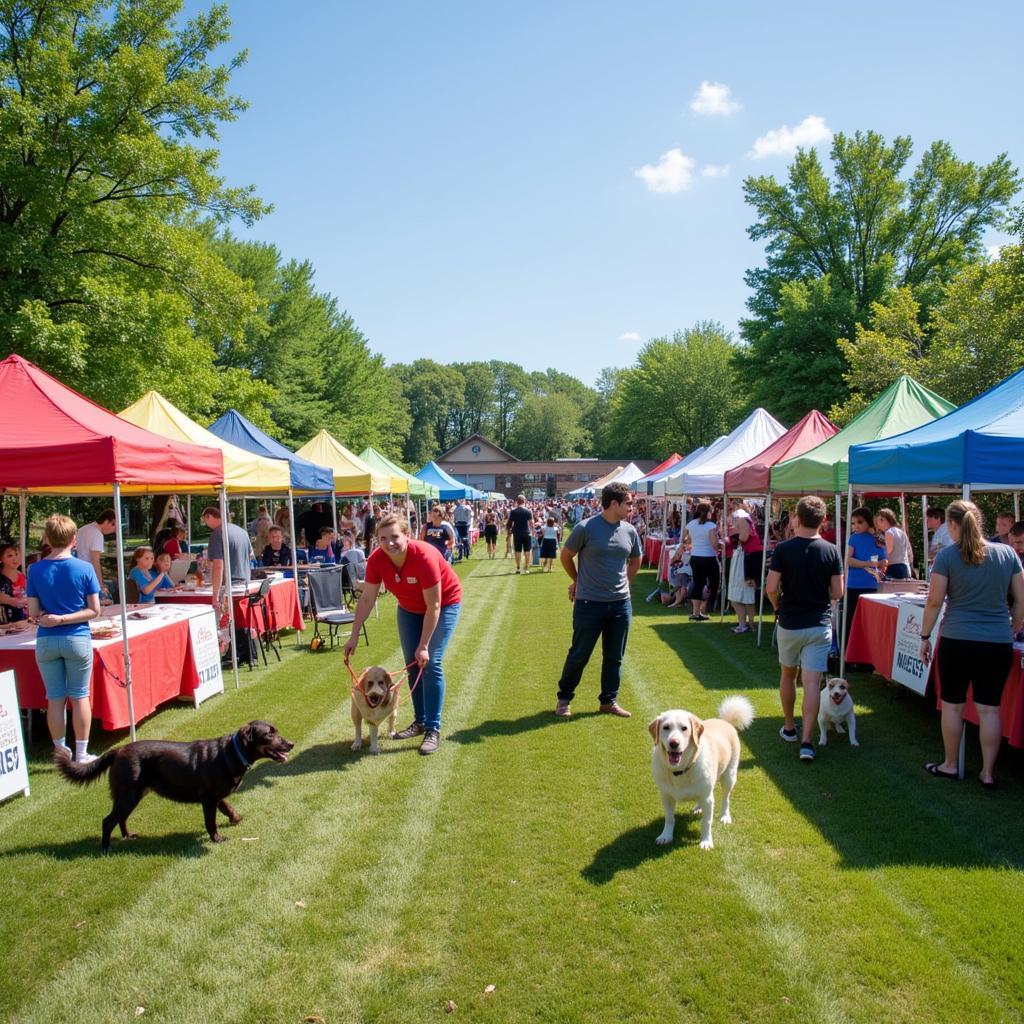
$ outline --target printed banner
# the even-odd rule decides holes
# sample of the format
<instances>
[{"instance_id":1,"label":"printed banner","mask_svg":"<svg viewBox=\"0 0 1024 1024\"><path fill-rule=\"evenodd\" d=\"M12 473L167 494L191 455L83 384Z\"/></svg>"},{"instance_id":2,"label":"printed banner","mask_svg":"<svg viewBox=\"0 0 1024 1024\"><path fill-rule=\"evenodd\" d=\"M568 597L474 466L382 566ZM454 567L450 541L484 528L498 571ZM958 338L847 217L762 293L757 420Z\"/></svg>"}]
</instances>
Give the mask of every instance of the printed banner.
<instances>
[{"instance_id":1,"label":"printed banner","mask_svg":"<svg viewBox=\"0 0 1024 1024\"><path fill-rule=\"evenodd\" d=\"M199 681L193 695L196 708L209 697L224 691L224 687L216 617L212 608L207 613L189 618L189 624L191 647Z\"/></svg>"},{"instance_id":2,"label":"printed banner","mask_svg":"<svg viewBox=\"0 0 1024 1024\"><path fill-rule=\"evenodd\" d=\"M920 653L924 606L924 601L900 600L897 604L897 620L891 679L924 696L927 686L930 666L921 660ZM932 630L932 650L937 644L939 627L942 615L941 611Z\"/></svg>"},{"instance_id":3,"label":"printed banner","mask_svg":"<svg viewBox=\"0 0 1024 1024\"><path fill-rule=\"evenodd\" d=\"M0 801L20 792L29 796L29 783L25 747L22 733L14 671L0 672Z\"/></svg>"}]
</instances>

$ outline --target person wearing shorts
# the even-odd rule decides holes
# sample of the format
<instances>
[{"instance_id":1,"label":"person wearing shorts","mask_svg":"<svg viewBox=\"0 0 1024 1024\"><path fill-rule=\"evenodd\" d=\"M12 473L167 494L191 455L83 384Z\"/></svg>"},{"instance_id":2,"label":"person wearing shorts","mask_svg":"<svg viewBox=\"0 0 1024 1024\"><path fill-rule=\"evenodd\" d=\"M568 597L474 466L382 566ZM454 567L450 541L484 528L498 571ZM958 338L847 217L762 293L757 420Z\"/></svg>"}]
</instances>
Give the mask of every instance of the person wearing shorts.
<instances>
[{"instance_id":1,"label":"person wearing shorts","mask_svg":"<svg viewBox=\"0 0 1024 1024\"><path fill-rule=\"evenodd\" d=\"M74 759L83 763L96 759L87 752L91 721L90 688L93 660L92 642L88 622L100 613L100 584L92 564L71 555L77 533L76 524L65 515L53 515L45 522L44 539L51 549L47 556L29 567L27 582L29 614L37 622L36 661L47 695L47 723L55 748L66 748L66 704L70 699L76 744Z\"/></svg>"},{"instance_id":2,"label":"person wearing shorts","mask_svg":"<svg viewBox=\"0 0 1024 1024\"><path fill-rule=\"evenodd\" d=\"M1024 571L1014 548L1000 542L985 542L979 509L969 501L953 501L945 511L950 544L938 551L933 565L927 601L923 615L920 657L927 665L933 654L932 634L941 609L945 606L937 655L939 685L941 692L941 725L944 753L943 761L925 763L925 769L936 778L959 778L959 750L968 686L973 687L973 698L978 716L982 764L979 780L985 789L996 788L994 769L1002 738L1000 707L1003 688L1013 663L1013 637L1024 623ZM1012 621L1007 609L1006 594L1012 595Z\"/></svg>"},{"instance_id":3,"label":"person wearing shorts","mask_svg":"<svg viewBox=\"0 0 1024 1024\"><path fill-rule=\"evenodd\" d=\"M531 511L525 507L525 497L522 493L516 497L516 504L509 514L507 526L511 534L513 542L516 567L516 574L528 574L532 559L533 535L532 529L533 515Z\"/></svg>"},{"instance_id":4,"label":"person wearing shorts","mask_svg":"<svg viewBox=\"0 0 1024 1024\"><path fill-rule=\"evenodd\" d=\"M825 516L825 503L819 497L804 497L798 503L795 536L777 546L772 558L765 591L778 616L777 638L780 667L780 699L785 720L779 734L786 742L796 742L798 736L795 724L796 678L799 669L803 688L800 759L805 762L813 761L815 754L811 738L818 716L820 679L826 669L832 642L831 603L842 598L844 586L842 563L838 550L819 536L818 529Z\"/></svg>"}]
</instances>

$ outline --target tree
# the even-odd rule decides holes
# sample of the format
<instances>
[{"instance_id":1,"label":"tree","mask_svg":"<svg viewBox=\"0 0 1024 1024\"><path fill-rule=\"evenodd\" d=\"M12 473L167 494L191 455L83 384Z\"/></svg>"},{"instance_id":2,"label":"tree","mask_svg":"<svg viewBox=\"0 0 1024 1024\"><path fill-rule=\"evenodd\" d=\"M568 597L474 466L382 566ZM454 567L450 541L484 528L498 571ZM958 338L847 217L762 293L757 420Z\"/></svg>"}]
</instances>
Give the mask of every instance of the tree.
<instances>
[{"instance_id":1,"label":"tree","mask_svg":"<svg viewBox=\"0 0 1024 1024\"><path fill-rule=\"evenodd\" d=\"M730 430L740 403L732 364L735 350L731 337L719 323L702 322L685 331L676 332L672 339L654 338L641 349L634 366L619 372L610 405L610 457L663 458L674 450L686 453Z\"/></svg>"},{"instance_id":2,"label":"tree","mask_svg":"<svg viewBox=\"0 0 1024 1024\"><path fill-rule=\"evenodd\" d=\"M493 373L495 381L494 441L501 447L507 448L518 408L528 393L529 379L524 370L515 363L493 360L488 363Z\"/></svg>"},{"instance_id":3,"label":"tree","mask_svg":"<svg viewBox=\"0 0 1024 1024\"><path fill-rule=\"evenodd\" d=\"M527 460L551 460L562 457L579 457L587 435L580 424L580 411L578 405L566 394L556 392L548 395L533 394L525 398L517 414L514 430L509 440L510 451L518 457Z\"/></svg>"},{"instance_id":4,"label":"tree","mask_svg":"<svg viewBox=\"0 0 1024 1024\"><path fill-rule=\"evenodd\" d=\"M451 366L444 366L430 359L420 359L411 364L396 364L389 368L401 387L411 418L411 424L403 450L405 464L417 467L434 458L440 452L450 447L452 409L463 406L465 382L461 374Z\"/></svg>"},{"instance_id":5,"label":"tree","mask_svg":"<svg viewBox=\"0 0 1024 1024\"><path fill-rule=\"evenodd\" d=\"M209 250L190 218L194 212L251 222L266 210L250 188L231 188L217 176L217 151L195 143L217 137L218 124L235 119L246 105L226 90L231 73L246 57L242 53L220 67L207 62L211 52L229 39L226 7L216 6L175 29L180 0L32 4L0 0L0 329L24 354L103 403L118 408L173 371L167 390L191 412L200 412L217 386L204 338L239 335L255 312L255 297Z\"/></svg>"},{"instance_id":6,"label":"tree","mask_svg":"<svg viewBox=\"0 0 1024 1024\"><path fill-rule=\"evenodd\" d=\"M741 334L750 346L736 364L753 397L785 416L786 394L797 389L786 374L809 362L819 369L801 380L802 407L826 408L847 396L835 386L845 368L841 355L829 356L828 342L853 337L856 322L867 323L872 303L883 300L893 288L910 288L924 324L947 283L965 266L982 261L984 230L997 222L1020 185L1020 178L1004 153L985 166L958 160L947 142L933 142L909 177L903 175L913 150L910 138L898 136L890 146L875 132L836 135L832 143L832 178L827 177L815 150L798 151L783 185L770 176L750 177L744 183L744 195L758 217L747 233L766 247L766 266L747 272L746 279L753 292L747 306L753 315L741 324ZM794 293L796 285L810 290Z\"/></svg>"}]
</instances>

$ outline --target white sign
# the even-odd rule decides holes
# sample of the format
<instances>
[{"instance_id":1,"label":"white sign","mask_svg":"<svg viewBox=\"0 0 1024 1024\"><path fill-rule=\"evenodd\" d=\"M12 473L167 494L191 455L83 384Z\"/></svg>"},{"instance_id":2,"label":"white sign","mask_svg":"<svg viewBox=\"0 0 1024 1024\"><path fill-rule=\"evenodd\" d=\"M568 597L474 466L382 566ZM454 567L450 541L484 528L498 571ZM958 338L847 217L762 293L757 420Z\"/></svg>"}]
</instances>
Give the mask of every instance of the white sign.
<instances>
[{"instance_id":1,"label":"white sign","mask_svg":"<svg viewBox=\"0 0 1024 1024\"><path fill-rule=\"evenodd\" d=\"M923 696L926 692L930 666L921 660L920 654L924 607L923 601L900 600L897 604L897 622L891 676L892 680L901 684ZM932 629L932 651L937 645L937 633L941 618L941 611Z\"/></svg>"},{"instance_id":2,"label":"white sign","mask_svg":"<svg viewBox=\"0 0 1024 1024\"><path fill-rule=\"evenodd\" d=\"M207 613L189 618L189 630L193 657L198 677L198 683L193 695L196 708L209 697L224 691L224 685L221 667L221 659L217 628L217 620L212 607Z\"/></svg>"},{"instance_id":3,"label":"white sign","mask_svg":"<svg viewBox=\"0 0 1024 1024\"><path fill-rule=\"evenodd\" d=\"M0 801L20 792L29 796L29 785L26 755L19 712L14 671L0 672Z\"/></svg>"}]
</instances>

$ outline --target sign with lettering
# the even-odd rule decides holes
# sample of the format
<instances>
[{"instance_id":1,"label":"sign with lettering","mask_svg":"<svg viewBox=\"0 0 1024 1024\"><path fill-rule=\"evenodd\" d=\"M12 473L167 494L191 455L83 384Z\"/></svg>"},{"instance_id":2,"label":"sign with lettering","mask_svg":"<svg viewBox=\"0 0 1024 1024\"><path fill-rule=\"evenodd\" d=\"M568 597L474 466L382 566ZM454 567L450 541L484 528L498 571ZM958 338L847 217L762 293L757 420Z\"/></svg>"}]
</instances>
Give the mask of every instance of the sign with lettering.
<instances>
[{"instance_id":1,"label":"sign with lettering","mask_svg":"<svg viewBox=\"0 0 1024 1024\"><path fill-rule=\"evenodd\" d=\"M216 618L212 607L207 613L189 618L190 639L193 657L199 681L193 694L196 708L203 701L216 694L224 692L224 686Z\"/></svg>"},{"instance_id":2,"label":"sign with lettering","mask_svg":"<svg viewBox=\"0 0 1024 1024\"><path fill-rule=\"evenodd\" d=\"M29 796L29 785L26 755L19 713L14 671L0 672L0 801L20 792Z\"/></svg>"},{"instance_id":3,"label":"sign with lettering","mask_svg":"<svg viewBox=\"0 0 1024 1024\"><path fill-rule=\"evenodd\" d=\"M891 679L922 695L926 692L930 666L922 661L920 656L922 625L924 606L922 601L900 600L897 604L897 622L891 675ZM937 646L938 630L941 619L941 612L932 630L932 650Z\"/></svg>"}]
</instances>

